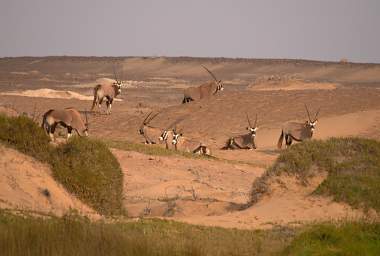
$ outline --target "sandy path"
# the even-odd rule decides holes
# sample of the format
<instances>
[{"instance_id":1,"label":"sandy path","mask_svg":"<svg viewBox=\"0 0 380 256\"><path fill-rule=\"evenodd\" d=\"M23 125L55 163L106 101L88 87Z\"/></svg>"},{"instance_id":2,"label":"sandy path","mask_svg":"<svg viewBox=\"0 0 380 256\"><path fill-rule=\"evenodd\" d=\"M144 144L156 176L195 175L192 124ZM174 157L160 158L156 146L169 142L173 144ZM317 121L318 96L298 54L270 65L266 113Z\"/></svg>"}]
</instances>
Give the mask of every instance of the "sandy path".
<instances>
[{"instance_id":1,"label":"sandy path","mask_svg":"<svg viewBox=\"0 0 380 256\"><path fill-rule=\"evenodd\" d=\"M0 145L0 207L5 209L22 210L35 212L48 213L59 216L69 212L71 209L76 210L80 213L95 219L99 218L95 211L90 208L71 195L59 184L52 178L50 170L48 166L39 162L32 158L12 149Z\"/></svg>"}]
</instances>

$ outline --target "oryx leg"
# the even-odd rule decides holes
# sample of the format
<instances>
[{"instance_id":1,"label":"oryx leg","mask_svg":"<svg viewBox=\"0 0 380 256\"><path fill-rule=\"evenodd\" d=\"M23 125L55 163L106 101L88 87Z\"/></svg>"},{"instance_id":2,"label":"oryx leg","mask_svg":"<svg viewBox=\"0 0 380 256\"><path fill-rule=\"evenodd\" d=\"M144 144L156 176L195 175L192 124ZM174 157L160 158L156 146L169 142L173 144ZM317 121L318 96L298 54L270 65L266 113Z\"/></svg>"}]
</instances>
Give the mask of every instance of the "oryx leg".
<instances>
[{"instance_id":1,"label":"oryx leg","mask_svg":"<svg viewBox=\"0 0 380 256\"><path fill-rule=\"evenodd\" d=\"M57 123L53 123L52 125L49 125L49 136L53 142L54 141L55 141L54 133L57 125Z\"/></svg>"},{"instance_id":2,"label":"oryx leg","mask_svg":"<svg viewBox=\"0 0 380 256\"><path fill-rule=\"evenodd\" d=\"M97 107L98 105L98 113L101 114L101 106L103 102L103 99L105 98L98 98Z\"/></svg>"},{"instance_id":3,"label":"oryx leg","mask_svg":"<svg viewBox=\"0 0 380 256\"><path fill-rule=\"evenodd\" d=\"M67 129L67 139L68 139L72 136L72 132L73 128L70 126L68 126Z\"/></svg>"},{"instance_id":4,"label":"oryx leg","mask_svg":"<svg viewBox=\"0 0 380 256\"><path fill-rule=\"evenodd\" d=\"M107 96L107 103L106 101L107 105L107 113L110 114L111 114L112 105L113 99L114 98L110 97L108 98Z\"/></svg>"},{"instance_id":5,"label":"oryx leg","mask_svg":"<svg viewBox=\"0 0 380 256\"><path fill-rule=\"evenodd\" d=\"M222 149L230 150L228 149L233 149L234 145L234 139L232 138L230 138L226 144L226 146Z\"/></svg>"},{"instance_id":6,"label":"oryx leg","mask_svg":"<svg viewBox=\"0 0 380 256\"><path fill-rule=\"evenodd\" d=\"M285 135L286 147L287 148L291 146L292 142L292 137L289 135Z\"/></svg>"}]
</instances>

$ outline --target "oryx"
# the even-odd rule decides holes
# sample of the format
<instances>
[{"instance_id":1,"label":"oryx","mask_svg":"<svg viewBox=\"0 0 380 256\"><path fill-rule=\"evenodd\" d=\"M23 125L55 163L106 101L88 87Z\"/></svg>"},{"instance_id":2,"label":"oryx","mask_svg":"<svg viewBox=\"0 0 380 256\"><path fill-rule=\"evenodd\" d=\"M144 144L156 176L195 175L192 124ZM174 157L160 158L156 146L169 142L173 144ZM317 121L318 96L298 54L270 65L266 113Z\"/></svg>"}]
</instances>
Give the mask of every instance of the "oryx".
<instances>
[{"instance_id":1,"label":"oryx","mask_svg":"<svg viewBox=\"0 0 380 256\"><path fill-rule=\"evenodd\" d=\"M113 103L114 98L121 94L122 82L122 81L117 79L116 73L114 69L114 78L116 79L107 79L109 78L98 79L99 83L95 86L94 91L94 97L92 106L91 109L92 112L97 105L100 109L102 103L105 98L107 107L106 114L111 114L112 103Z\"/></svg>"},{"instance_id":2,"label":"oryx","mask_svg":"<svg viewBox=\"0 0 380 256\"><path fill-rule=\"evenodd\" d=\"M210 150L206 145L201 142L184 137L182 133L181 132L177 132L175 128L173 131L173 138L172 143L174 146L175 150L183 151L185 152L203 155L211 155L211 151Z\"/></svg>"},{"instance_id":3,"label":"oryx","mask_svg":"<svg viewBox=\"0 0 380 256\"><path fill-rule=\"evenodd\" d=\"M256 135L256 131L258 130L257 121L257 113L256 116L255 121L253 127L252 125L249 118L248 114L246 114L247 119L248 123L248 128L247 126L248 133L246 134L241 135L229 138L226 142L225 146L221 149L250 149L248 150L256 149L255 139Z\"/></svg>"},{"instance_id":4,"label":"oryx","mask_svg":"<svg viewBox=\"0 0 380 256\"><path fill-rule=\"evenodd\" d=\"M154 114L156 115L151 116L152 112L150 112L144 120L141 125L139 129L139 134L143 136L145 139L145 144L158 144L158 143L160 140L159 139L162 133L162 129L161 129L154 127L149 126L149 124L159 113Z\"/></svg>"},{"instance_id":5,"label":"oryx","mask_svg":"<svg viewBox=\"0 0 380 256\"><path fill-rule=\"evenodd\" d=\"M320 109L317 111L313 120L311 119L309 111L306 105L305 106L309 120L303 123L297 122L289 122L285 124L282 128L282 131L277 145L279 149L281 149L283 140L285 136L286 147L290 146L291 145L293 140L298 141L300 142L304 140L310 139L312 138L315 127L318 120L318 116Z\"/></svg>"},{"instance_id":6,"label":"oryx","mask_svg":"<svg viewBox=\"0 0 380 256\"><path fill-rule=\"evenodd\" d=\"M54 142L54 132L57 125L59 124L66 128L67 128L67 139L71 137L73 128L77 132L79 136L88 136L88 125L87 110L85 113L86 122L83 121L79 112L79 111L74 108L67 108L63 109L51 109L43 115L42 123L41 127L45 130Z\"/></svg>"},{"instance_id":7,"label":"oryx","mask_svg":"<svg viewBox=\"0 0 380 256\"><path fill-rule=\"evenodd\" d=\"M219 91L223 91L224 89L222 81L217 79L215 75L208 69L204 66L202 65L203 68L213 77L214 81L211 81L203 84L197 87L191 87L184 90L184 97L182 103L186 103L192 101L201 100L199 99L207 98L219 92Z\"/></svg>"},{"instance_id":8,"label":"oryx","mask_svg":"<svg viewBox=\"0 0 380 256\"><path fill-rule=\"evenodd\" d=\"M175 150L175 145L173 144L174 132L176 129L177 124L185 119L185 117L181 117L173 122L163 130L160 137L159 138L160 141L165 142L166 146L166 150L167 149Z\"/></svg>"}]
</instances>

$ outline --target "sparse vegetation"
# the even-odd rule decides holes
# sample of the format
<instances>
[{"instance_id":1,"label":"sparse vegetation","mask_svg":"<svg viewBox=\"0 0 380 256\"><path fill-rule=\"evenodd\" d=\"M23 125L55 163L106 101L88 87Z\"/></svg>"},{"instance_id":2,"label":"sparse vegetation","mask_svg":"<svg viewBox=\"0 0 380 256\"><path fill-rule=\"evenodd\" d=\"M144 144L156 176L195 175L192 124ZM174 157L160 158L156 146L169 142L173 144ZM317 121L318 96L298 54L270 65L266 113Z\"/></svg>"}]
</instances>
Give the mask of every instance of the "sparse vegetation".
<instances>
[{"instance_id":1,"label":"sparse vegetation","mask_svg":"<svg viewBox=\"0 0 380 256\"><path fill-rule=\"evenodd\" d=\"M296 229L292 228L279 228L263 231L230 229L211 227L197 226L170 221L156 220L142 220L130 222L119 221L108 223L100 221L92 222L85 218L72 214L59 218L48 216L41 217L31 216L25 213L14 215L4 210L0 210L0 250L4 256L31 255L155 255L296 255L380 255L380 223L356 222L328 223L315 224Z\"/></svg>"},{"instance_id":2,"label":"sparse vegetation","mask_svg":"<svg viewBox=\"0 0 380 256\"><path fill-rule=\"evenodd\" d=\"M279 175L283 173L294 175L305 181L312 175L318 175L318 171L328 171L328 178L316 189L315 194L331 195L336 201L341 201L346 202L355 207L372 208L380 212L380 200L378 196L380 193L380 142L374 140L357 138L333 138L326 141L313 140L298 144L282 152L273 166L269 168L266 175L261 179L255 182L252 192L252 201L258 200L256 193L260 194L264 193L266 189L266 185L265 181L274 175Z\"/></svg>"},{"instance_id":3,"label":"sparse vegetation","mask_svg":"<svg viewBox=\"0 0 380 256\"><path fill-rule=\"evenodd\" d=\"M334 223L317 224L307 228L306 230L297 236L282 254L285 255L342 255L351 256L361 255L365 256L374 255L380 255L380 223L352 222L354 223L348 223L332 224Z\"/></svg>"},{"instance_id":4,"label":"sparse vegetation","mask_svg":"<svg viewBox=\"0 0 380 256\"><path fill-rule=\"evenodd\" d=\"M49 138L37 124L27 117L7 117L0 114L0 142L16 149L35 158L40 161L45 162L51 165L54 178L64 185L67 189L70 192L102 214L122 214L122 172L119 164L105 144L96 140L74 137L66 144L54 147L49 144Z\"/></svg>"},{"instance_id":5,"label":"sparse vegetation","mask_svg":"<svg viewBox=\"0 0 380 256\"><path fill-rule=\"evenodd\" d=\"M128 151L133 151L149 155L168 156L181 156L189 158L204 159L215 159L215 157L204 155L193 154L191 153L173 150L169 150L164 148L157 145L151 145L139 144L127 141L106 141L105 143L110 147L116 148Z\"/></svg>"},{"instance_id":6,"label":"sparse vegetation","mask_svg":"<svg viewBox=\"0 0 380 256\"><path fill-rule=\"evenodd\" d=\"M288 229L279 229L268 231L255 231L196 226L169 221L155 220L145 220L133 222L116 222L112 223L96 222L91 222L85 219L70 215L62 218L41 218L10 215L11 214L0 211L0 251L3 256L10 255L14 256L21 255L136 255L140 256L149 255L244 255L272 255L282 250L294 235L294 230Z\"/></svg>"}]
</instances>

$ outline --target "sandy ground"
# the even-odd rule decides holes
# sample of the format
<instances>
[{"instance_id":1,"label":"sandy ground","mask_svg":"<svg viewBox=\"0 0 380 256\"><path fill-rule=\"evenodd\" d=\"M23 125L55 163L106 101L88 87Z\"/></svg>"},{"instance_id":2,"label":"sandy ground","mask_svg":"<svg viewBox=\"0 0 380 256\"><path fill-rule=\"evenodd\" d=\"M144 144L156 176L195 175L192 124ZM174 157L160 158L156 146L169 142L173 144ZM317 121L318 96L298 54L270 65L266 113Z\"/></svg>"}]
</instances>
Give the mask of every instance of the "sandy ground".
<instances>
[{"instance_id":1,"label":"sandy ground","mask_svg":"<svg viewBox=\"0 0 380 256\"><path fill-rule=\"evenodd\" d=\"M91 88L99 77L112 76L112 66L116 63L119 70L123 72L129 86L124 88L119 101L114 103L112 116L90 115L90 135L94 137L143 143L143 138L136 132L149 111L160 112L150 125L163 129L170 127L174 121L186 136L204 141L211 147L213 154L221 160L206 160L175 157L149 156L140 153L111 149L120 163L125 174L124 187L124 203L130 215L136 217L164 217L196 224L243 228L267 228L272 226L321 220L362 217L362 213L346 205L333 202L328 198L311 196L310 192L323 180L323 174L305 187L290 177L284 177L273 183L272 193L253 206L243 211L238 210L240 206L248 202L252 183L274 162L280 152L276 147L282 123L293 120L306 121L305 103L313 113L321 107L320 116L314 138L321 139L339 136L358 136L380 139L380 65L364 64L314 62L310 61L168 58L98 58L52 57L48 58L30 58L0 59L0 105L14 108L19 113L31 113L36 108L39 115L51 108L62 108L72 106L84 111L90 107ZM199 64L204 64L225 82L225 91L208 100L181 105L183 88L199 84L210 79ZM229 136L245 133L247 124L246 113L253 119L258 113L257 150L224 151L220 149ZM17 205L18 197L27 198L26 194L20 193L6 195L3 200ZM283 82L263 81L262 77L298 77L294 81L290 79ZM52 178L48 175L38 182ZM46 206L37 206L38 211ZM46 208L52 210L47 201ZM36 199L41 195L35 192Z\"/></svg>"}]
</instances>

